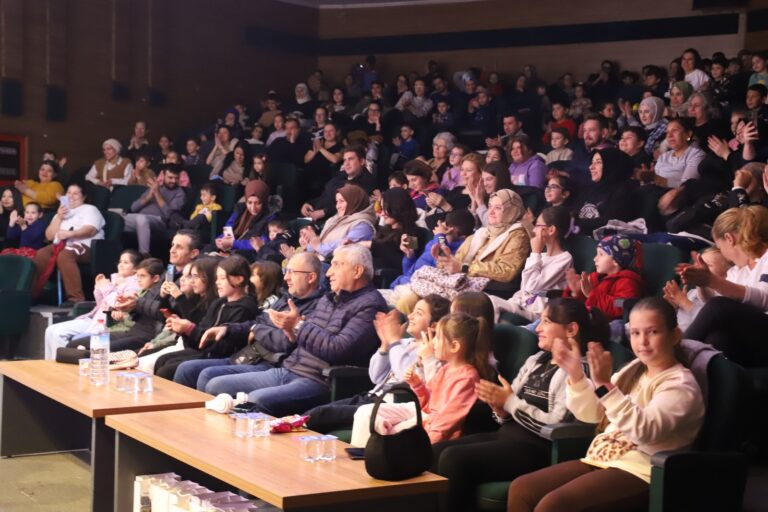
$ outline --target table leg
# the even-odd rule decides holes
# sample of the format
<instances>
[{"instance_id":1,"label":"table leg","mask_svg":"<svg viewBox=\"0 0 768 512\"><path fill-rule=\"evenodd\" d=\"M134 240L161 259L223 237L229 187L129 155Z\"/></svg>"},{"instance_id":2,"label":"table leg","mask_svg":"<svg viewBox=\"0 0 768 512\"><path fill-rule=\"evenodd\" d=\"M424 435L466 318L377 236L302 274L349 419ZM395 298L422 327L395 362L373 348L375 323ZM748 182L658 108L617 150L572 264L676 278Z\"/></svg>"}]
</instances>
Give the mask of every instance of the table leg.
<instances>
[{"instance_id":1,"label":"table leg","mask_svg":"<svg viewBox=\"0 0 768 512\"><path fill-rule=\"evenodd\" d=\"M92 491L92 512L109 511L113 505L114 499L115 442L114 430L106 426L104 418L94 418L92 422L91 437L91 469Z\"/></svg>"},{"instance_id":2,"label":"table leg","mask_svg":"<svg viewBox=\"0 0 768 512\"><path fill-rule=\"evenodd\" d=\"M7 377L0 376L0 456L7 457L30 454L85 449L89 447L90 418L83 415Z\"/></svg>"}]
</instances>

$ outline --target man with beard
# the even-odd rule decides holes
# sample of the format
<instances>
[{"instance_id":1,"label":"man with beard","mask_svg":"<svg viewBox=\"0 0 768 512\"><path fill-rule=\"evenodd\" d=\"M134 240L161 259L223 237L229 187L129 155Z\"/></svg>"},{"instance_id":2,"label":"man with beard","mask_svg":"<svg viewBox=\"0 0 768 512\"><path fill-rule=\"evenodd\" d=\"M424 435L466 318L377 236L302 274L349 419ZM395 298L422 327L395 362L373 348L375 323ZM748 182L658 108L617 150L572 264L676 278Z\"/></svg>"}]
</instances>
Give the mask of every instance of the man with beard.
<instances>
[{"instance_id":1,"label":"man with beard","mask_svg":"<svg viewBox=\"0 0 768 512\"><path fill-rule=\"evenodd\" d=\"M594 151L614 146L607 140L608 134L608 120L604 117L600 115L589 115L584 121L582 127L583 132L582 136L583 140L575 145L573 149L573 157L569 164L568 168L571 178L581 184L585 184L591 182L589 171L589 167L592 160L592 155Z\"/></svg>"},{"instance_id":2,"label":"man with beard","mask_svg":"<svg viewBox=\"0 0 768 512\"><path fill-rule=\"evenodd\" d=\"M186 197L186 193L179 186L179 176L180 170L176 164L168 164L159 169L164 175L163 186L159 185L156 179L151 180L148 190L138 199L131 204L130 211L125 217L125 232L135 232L138 240L139 251L143 256L150 253L150 243L152 231L163 231L167 228L168 222L172 215L179 212L183 209Z\"/></svg>"}]
</instances>

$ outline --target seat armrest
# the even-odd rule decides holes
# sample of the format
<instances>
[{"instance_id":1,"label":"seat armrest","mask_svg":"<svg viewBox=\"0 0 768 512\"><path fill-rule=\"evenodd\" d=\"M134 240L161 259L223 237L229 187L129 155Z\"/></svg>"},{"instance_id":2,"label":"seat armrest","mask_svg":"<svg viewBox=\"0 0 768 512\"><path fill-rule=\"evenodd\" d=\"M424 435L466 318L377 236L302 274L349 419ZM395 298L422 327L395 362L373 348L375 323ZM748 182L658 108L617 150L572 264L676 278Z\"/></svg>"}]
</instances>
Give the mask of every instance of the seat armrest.
<instances>
[{"instance_id":1,"label":"seat armrest","mask_svg":"<svg viewBox=\"0 0 768 512\"><path fill-rule=\"evenodd\" d=\"M368 376L368 368L356 366L332 366L322 370L323 376L330 380L335 378Z\"/></svg>"},{"instance_id":2,"label":"seat armrest","mask_svg":"<svg viewBox=\"0 0 768 512\"><path fill-rule=\"evenodd\" d=\"M746 456L738 452L708 452L698 451L673 450L658 452L651 457L651 466L658 468L662 468L669 462L681 463L694 462L697 466L712 467L725 467L730 464L736 467L742 463L746 463Z\"/></svg>"},{"instance_id":3,"label":"seat armrest","mask_svg":"<svg viewBox=\"0 0 768 512\"><path fill-rule=\"evenodd\" d=\"M575 422L571 423L562 423L546 425L541 429L541 436L551 441L566 439L591 439L595 434L596 425L580 422Z\"/></svg>"},{"instance_id":4,"label":"seat armrest","mask_svg":"<svg viewBox=\"0 0 768 512\"><path fill-rule=\"evenodd\" d=\"M95 307L97 303L94 301L81 301L76 303L70 315L73 319L79 316L87 313L91 311Z\"/></svg>"}]
</instances>

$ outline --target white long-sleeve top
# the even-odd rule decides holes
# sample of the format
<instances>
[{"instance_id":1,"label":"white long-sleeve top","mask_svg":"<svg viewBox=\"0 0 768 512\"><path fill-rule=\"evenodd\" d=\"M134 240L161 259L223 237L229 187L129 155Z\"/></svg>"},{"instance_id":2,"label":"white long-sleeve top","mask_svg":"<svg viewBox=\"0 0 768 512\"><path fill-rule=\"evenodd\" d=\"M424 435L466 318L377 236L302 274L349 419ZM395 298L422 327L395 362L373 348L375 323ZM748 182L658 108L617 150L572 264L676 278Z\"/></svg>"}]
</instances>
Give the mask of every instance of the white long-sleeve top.
<instances>
[{"instance_id":1,"label":"white long-sleeve top","mask_svg":"<svg viewBox=\"0 0 768 512\"><path fill-rule=\"evenodd\" d=\"M418 345L415 343L413 338L404 338L394 343L390 344L388 352L384 353L377 350L371 358L369 365L369 377L374 384L374 388L371 392L379 395L386 385L397 382L402 382L404 374L417 361L417 356L416 349Z\"/></svg>"},{"instance_id":2,"label":"white long-sleeve top","mask_svg":"<svg viewBox=\"0 0 768 512\"><path fill-rule=\"evenodd\" d=\"M638 447L609 462L596 461L586 458L580 459L585 463L601 467L614 467L628 472L650 483L651 456L657 452L684 448L692 444L702 425L704 414L704 401L698 384L690 371L679 363L651 378L644 372L630 393L625 395L617 386L599 399L594 392L595 386L587 377L574 384L566 383L566 405L578 420L590 423L599 423L606 415L609 423L604 432L609 433L618 429ZM611 380L615 385L620 375L642 363L636 359L612 376Z\"/></svg>"},{"instance_id":3,"label":"white long-sleeve top","mask_svg":"<svg viewBox=\"0 0 768 512\"><path fill-rule=\"evenodd\" d=\"M531 253L525 263L521 278L521 287L513 296L506 301L491 299L498 312L509 311L520 314L533 321L540 315L547 303L546 292L550 290L562 290L567 288L567 282L565 276L567 269L573 267L573 257L569 252L565 251L560 254L553 256L549 256L545 253Z\"/></svg>"},{"instance_id":4,"label":"white long-sleeve top","mask_svg":"<svg viewBox=\"0 0 768 512\"><path fill-rule=\"evenodd\" d=\"M744 286L746 290L743 302L754 306L764 311L768 312L768 250L760 258L756 260L755 265L750 269L748 265L739 268L734 266L729 269L726 274L726 279L734 283Z\"/></svg>"}]
</instances>

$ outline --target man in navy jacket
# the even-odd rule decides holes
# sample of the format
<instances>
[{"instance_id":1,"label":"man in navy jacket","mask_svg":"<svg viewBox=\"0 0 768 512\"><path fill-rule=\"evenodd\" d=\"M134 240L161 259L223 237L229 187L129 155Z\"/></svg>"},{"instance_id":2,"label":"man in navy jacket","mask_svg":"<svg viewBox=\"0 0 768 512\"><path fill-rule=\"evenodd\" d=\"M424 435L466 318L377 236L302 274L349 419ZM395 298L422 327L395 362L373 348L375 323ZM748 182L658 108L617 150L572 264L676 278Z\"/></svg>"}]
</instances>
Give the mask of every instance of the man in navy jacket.
<instances>
[{"instance_id":1,"label":"man in navy jacket","mask_svg":"<svg viewBox=\"0 0 768 512\"><path fill-rule=\"evenodd\" d=\"M259 411L276 416L298 413L328 402L330 398L330 390L322 374L325 368L337 365L366 365L380 343L373 324L376 313L387 311L386 302L371 283L373 276L372 258L369 249L358 245L348 245L337 248L327 274L332 292L322 297L312 312L303 317L294 302L289 300L289 310L280 312L272 310L268 312L271 322L282 330L295 347L281 367L237 376L223 376L209 381L208 390L226 379L237 379L242 391L247 392L249 401L255 403Z\"/></svg>"}]
</instances>

